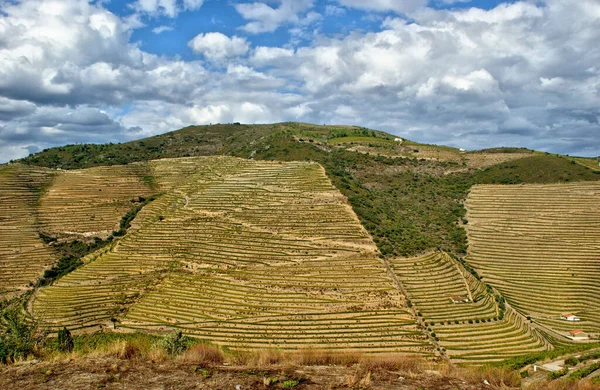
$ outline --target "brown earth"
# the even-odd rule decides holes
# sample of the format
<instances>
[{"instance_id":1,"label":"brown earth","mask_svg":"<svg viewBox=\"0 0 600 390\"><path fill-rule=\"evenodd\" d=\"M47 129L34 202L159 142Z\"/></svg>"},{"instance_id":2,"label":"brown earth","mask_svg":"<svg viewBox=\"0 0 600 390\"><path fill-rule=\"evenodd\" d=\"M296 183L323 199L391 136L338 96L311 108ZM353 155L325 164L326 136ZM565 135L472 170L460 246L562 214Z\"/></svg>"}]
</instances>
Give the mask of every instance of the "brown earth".
<instances>
[{"instance_id":1,"label":"brown earth","mask_svg":"<svg viewBox=\"0 0 600 390\"><path fill-rule=\"evenodd\" d=\"M493 385L487 385L481 382L473 383L434 371L428 371L418 374L396 373L382 370L368 371L359 367L325 366L298 367L294 366L274 366L257 369L219 365L205 368L197 365L170 360L165 362L155 362L143 360L123 360L111 357L85 358L52 362L31 361L9 366L0 366L0 388L5 390L46 389L159 389L282 389L286 381L295 380L300 382L292 388L299 389L339 389L356 388L425 390L486 389L501 388ZM268 378L277 379L275 383L268 385Z\"/></svg>"}]
</instances>

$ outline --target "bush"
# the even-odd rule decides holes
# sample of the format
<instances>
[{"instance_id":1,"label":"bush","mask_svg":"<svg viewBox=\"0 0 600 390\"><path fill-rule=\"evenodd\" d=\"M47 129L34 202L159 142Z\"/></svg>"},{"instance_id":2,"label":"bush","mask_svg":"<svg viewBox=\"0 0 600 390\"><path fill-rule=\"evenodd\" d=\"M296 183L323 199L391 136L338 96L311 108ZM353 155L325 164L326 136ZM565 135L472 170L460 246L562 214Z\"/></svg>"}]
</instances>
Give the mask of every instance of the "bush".
<instances>
[{"instance_id":1,"label":"bush","mask_svg":"<svg viewBox=\"0 0 600 390\"><path fill-rule=\"evenodd\" d=\"M173 355L177 355L182 353L189 348L188 341L183 335L181 330L170 333L161 340L162 347L170 354Z\"/></svg>"},{"instance_id":2,"label":"bush","mask_svg":"<svg viewBox=\"0 0 600 390\"><path fill-rule=\"evenodd\" d=\"M566 359L565 360L565 365L572 366L574 366L578 364L579 363L579 359L576 357L570 357Z\"/></svg>"},{"instance_id":3,"label":"bush","mask_svg":"<svg viewBox=\"0 0 600 390\"><path fill-rule=\"evenodd\" d=\"M600 369L600 362L596 362L598 363L595 363L579 369L573 372L569 375L569 379L577 380L586 377L593 372L599 369Z\"/></svg>"},{"instance_id":4,"label":"bush","mask_svg":"<svg viewBox=\"0 0 600 390\"><path fill-rule=\"evenodd\" d=\"M69 330L65 327L63 327L63 329L58 332L58 338L57 342L58 346L58 350L62 352L72 352L74 347L74 342L71 334Z\"/></svg>"},{"instance_id":5,"label":"bush","mask_svg":"<svg viewBox=\"0 0 600 390\"><path fill-rule=\"evenodd\" d=\"M46 334L38 330L37 323L29 324L18 307L5 309L0 318L0 362L5 363L21 359L36 353L45 342L46 338Z\"/></svg>"},{"instance_id":6,"label":"bush","mask_svg":"<svg viewBox=\"0 0 600 390\"><path fill-rule=\"evenodd\" d=\"M282 383L282 388L287 389L293 388L297 386L300 382L299 380L291 379L293 380L288 380Z\"/></svg>"},{"instance_id":7,"label":"bush","mask_svg":"<svg viewBox=\"0 0 600 390\"><path fill-rule=\"evenodd\" d=\"M554 372L552 372L548 375L548 379L550 380L554 380L559 378L567 374L568 370L565 366L562 370Z\"/></svg>"}]
</instances>

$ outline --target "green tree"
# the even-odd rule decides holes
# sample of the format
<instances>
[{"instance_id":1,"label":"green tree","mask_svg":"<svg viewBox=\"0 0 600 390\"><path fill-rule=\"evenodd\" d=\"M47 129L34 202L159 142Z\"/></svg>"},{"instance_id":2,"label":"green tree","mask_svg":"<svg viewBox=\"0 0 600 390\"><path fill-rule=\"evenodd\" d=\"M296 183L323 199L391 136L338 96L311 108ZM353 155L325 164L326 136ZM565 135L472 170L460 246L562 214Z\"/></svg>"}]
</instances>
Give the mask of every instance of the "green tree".
<instances>
[{"instance_id":1,"label":"green tree","mask_svg":"<svg viewBox=\"0 0 600 390\"><path fill-rule=\"evenodd\" d=\"M72 352L74 347L74 343L73 338L69 330L65 327L63 327L63 329L58 332L58 349L62 352Z\"/></svg>"}]
</instances>

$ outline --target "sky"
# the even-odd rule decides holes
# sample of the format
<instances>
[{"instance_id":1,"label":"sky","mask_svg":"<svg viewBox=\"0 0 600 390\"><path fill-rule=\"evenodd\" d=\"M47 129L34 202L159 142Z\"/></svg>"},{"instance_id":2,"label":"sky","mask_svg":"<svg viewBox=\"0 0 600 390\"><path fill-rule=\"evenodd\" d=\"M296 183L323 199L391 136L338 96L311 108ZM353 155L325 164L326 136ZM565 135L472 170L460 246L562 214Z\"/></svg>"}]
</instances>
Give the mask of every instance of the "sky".
<instances>
[{"instance_id":1,"label":"sky","mask_svg":"<svg viewBox=\"0 0 600 390\"><path fill-rule=\"evenodd\" d=\"M521 146L550 152L588 156L600 154L600 0L534 0L516 1L484 0L130 0L0 0L0 163L54 146L78 143L122 142L167 132L194 124L300 121L321 124L352 124L386 131L416 141L473 149L501 146Z\"/></svg>"}]
</instances>

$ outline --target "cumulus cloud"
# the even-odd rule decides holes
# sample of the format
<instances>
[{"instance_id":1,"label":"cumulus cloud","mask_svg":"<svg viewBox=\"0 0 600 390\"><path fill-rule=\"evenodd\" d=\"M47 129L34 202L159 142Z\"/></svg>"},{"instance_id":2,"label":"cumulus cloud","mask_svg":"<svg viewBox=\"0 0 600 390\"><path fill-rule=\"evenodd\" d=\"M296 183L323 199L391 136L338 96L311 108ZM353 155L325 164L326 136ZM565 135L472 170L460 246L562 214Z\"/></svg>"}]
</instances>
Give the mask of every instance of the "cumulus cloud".
<instances>
[{"instance_id":1,"label":"cumulus cloud","mask_svg":"<svg viewBox=\"0 0 600 390\"><path fill-rule=\"evenodd\" d=\"M218 61L226 59L245 55L248 52L250 44L245 38L234 36L231 38L219 32L210 32L212 33L200 34L198 35L187 44L197 54L201 54L207 59L213 61Z\"/></svg>"},{"instance_id":2,"label":"cumulus cloud","mask_svg":"<svg viewBox=\"0 0 600 390\"><path fill-rule=\"evenodd\" d=\"M412 12L427 5L428 0L337 0L339 4L344 6L379 12L391 11L399 13L405 13Z\"/></svg>"},{"instance_id":3,"label":"cumulus cloud","mask_svg":"<svg viewBox=\"0 0 600 390\"><path fill-rule=\"evenodd\" d=\"M31 151L65 143L120 141L167 132L187 125L237 121L249 123L295 120L317 123L348 123L386 130L416 141L447 144L467 148L516 145L563 153L595 155L600 147L600 31L597 27L600 5L596 0L552 0L503 4L491 9L436 10L424 7L410 11L411 22L399 16L386 19L377 31L312 37L310 44L298 47L269 45L252 48L248 39L214 32L198 35L187 44L207 62L157 56L146 52L131 39L134 23L130 17L119 17L104 9L101 2L90 3L86 0L30 0L3 4L0 20L0 161L27 155ZM289 24L299 28L312 11L312 1L293 2L273 0L272 7L262 3L242 3L242 16L260 32ZM405 12L395 7L401 2L341 0L337 4L381 11ZM179 11L202 2L173 2Z\"/></svg>"},{"instance_id":4,"label":"cumulus cloud","mask_svg":"<svg viewBox=\"0 0 600 390\"><path fill-rule=\"evenodd\" d=\"M161 25L163 26L159 26L152 29L152 32L157 35L167 31L173 31L174 29L173 27L169 26Z\"/></svg>"},{"instance_id":5,"label":"cumulus cloud","mask_svg":"<svg viewBox=\"0 0 600 390\"><path fill-rule=\"evenodd\" d=\"M181 11L192 11L200 9L203 4L203 0L137 0L129 6L141 14L147 15L151 17L164 16L172 18L176 17Z\"/></svg>"},{"instance_id":6,"label":"cumulus cloud","mask_svg":"<svg viewBox=\"0 0 600 390\"><path fill-rule=\"evenodd\" d=\"M250 59L253 64L259 66L276 66L280 60L285 59L291 59L294 55L294 50L276 47L268 47L260 46L255 49L253 54Z\"/></svg>"},{"instance_id":7,"label":"cumulus cloud","mask_svg":"<svg viewBox=\"0 0 600 390\"><path fill-rule=\"evenodd\" d=\"M336 17L344 15L346 13L346 9L345 8L333 5L326 5L325 10L325 15L328 16L332 16Z\"/></svg>"},{"instance_id":8,"label":"cumulus cloud","mask_svg":"<svg viewBox=\"0 0 600 390\"><path fill-rule=\"evenodd\" d=\"M274 8L262 2L246 3L236 4L235 8L243 18L251 21L241 28L250 34L256 34L266 32L272 32L276 30L281 26L285 24L296 24L313 21L316 17L316 13L311 13L304 19L300 16L314 6L314 0L279 0L279 7Z\"/></svg>"}]
</instances>

